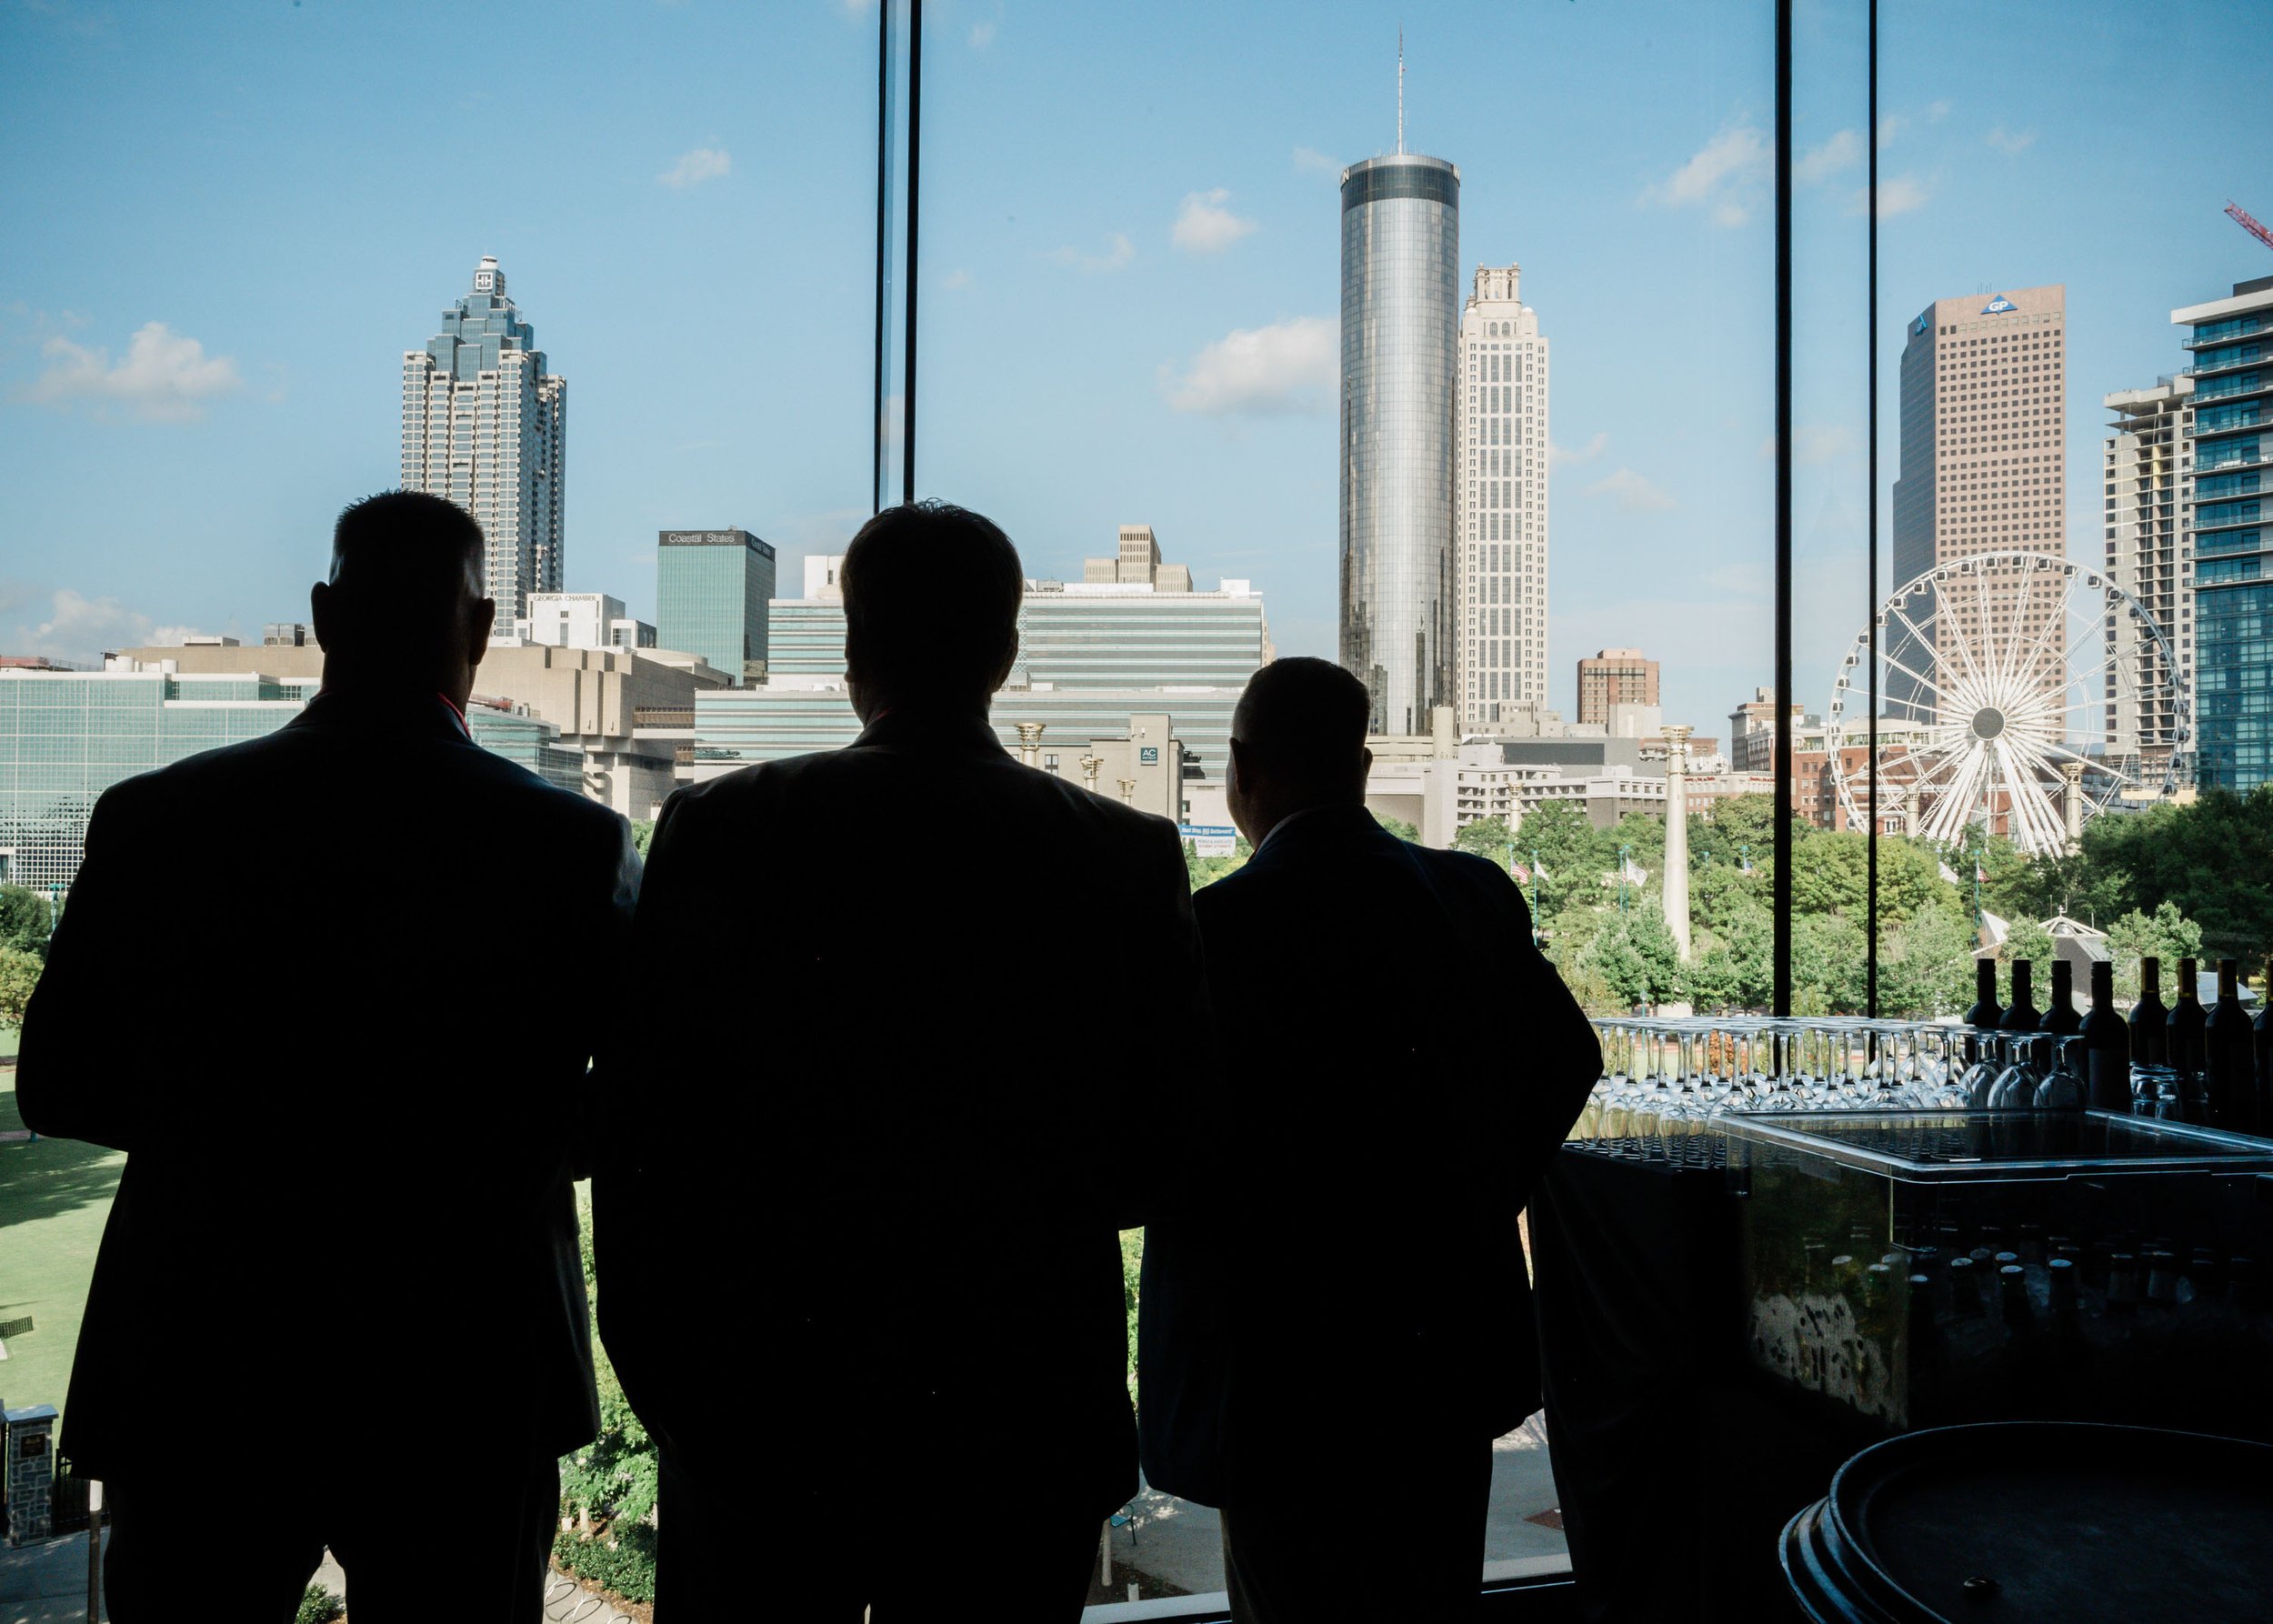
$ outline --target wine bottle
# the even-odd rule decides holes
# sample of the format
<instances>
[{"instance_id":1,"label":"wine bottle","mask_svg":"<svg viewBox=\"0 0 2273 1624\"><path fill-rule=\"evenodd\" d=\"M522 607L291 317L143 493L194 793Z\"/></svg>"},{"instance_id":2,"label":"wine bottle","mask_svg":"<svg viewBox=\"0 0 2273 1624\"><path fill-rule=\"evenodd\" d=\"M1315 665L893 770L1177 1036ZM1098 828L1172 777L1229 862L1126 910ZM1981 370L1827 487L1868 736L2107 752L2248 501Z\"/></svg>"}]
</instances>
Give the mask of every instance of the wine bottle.
<instances>
[{"instance_id":1,"label":"wine bottle","mask_svg":"<svg viewBox=\"0 0 2273 1624\"><path fill-rule=\"evenodd\" d=\"M1996 967L1993 956L1977 958L1977 995L1975 1003L1966 1015L1965 1023L1968 1029L1965 1042L1965 1056L1968 1066L1981 1058L1981 1033L1998 1029L2005 1013L1997 1001Z\"/></svg>"},{"instance_id":2,"label":"wine bottle","mask_svg":"<svg viewBox=\"0 0 2273 1624\"><path fill-rule=\"evenodd\" d=\"M2135 1065L2159 1066L2167 1064L2168 1011L2159 994L2159 958L2148 955L2140 959L2141 994L2133 1007L2130 1018L2132 1059Z\"/></svg>"},{"instance_id":3,"label":"wine bottle","mask_svg":"<svg viewBox=\"0 0 2273 1624\"><path fill-rule=\"evenodd\" d=\"M2048 1005L2040 1018L2038 1030L2060 1036L2071 1035L2080 1029L2082 1017L2073 1005L2072 966L2066 960L2056 957L2051 966L2051 989Z\"/></svg>"},{"instance_id":4,"label":"wine bottle","mask_svg":"<svg viewBox=\"0 0 2273 1624\"><path fill-rule=\"evenodd\" d=\"M2041 1015L2033 1003L2031 965L2029 960L2018 958L2013 961L2011 975L2012 1001L2006 1010L2000 1023L2001 1029L2010 1032L2033 1032L2038 1028Z\"/></svg>"},{"instance_id":5,"label":"wine bottle","mask_svg":"<svg viewBox=\"0 0 2273 1624\"><path fill-rule=\"evenodd\" d=\"M2179 1092L2185 1102L2188 1121L2197 1121L2196 1102L2202 1088L2201 1074L2204 1068L2206 1014L2198 999L2197 961L2192 957L2179 959L2179 984L2165 1026L2168 1035L2167 1062L2178 1075Z\"/></svg>"},{"instance_id":6,"label":"wine bottle","mask_svg":"<svg viewBox=\"0 0 2273 1624\"><path fill-rule=\"evenodd\" d=\"M2113 1006L2112 961L2098 960L2091 967L2090 1008L2083 1017L2079 1030L2086 1050L2084 1076L2088 1108L2122 1113L2132 1109L2130 1074L2131 1039L2128 1025Z\"/></svg>"},{"instance_id":7,"label":"wine bottle","mask_svg":"<svg viewBox=\"0 0 2273 1624\"><path fill-rule=\"evenodd\" d=\"M2210 1126L2244 1134L2258 1132L2252 1030L2248 1014L2238 1000L2238 962L2230 957L2218 960L2218 997L2204 1019L2204 1063Z\"/></svg>"}]
</instances>

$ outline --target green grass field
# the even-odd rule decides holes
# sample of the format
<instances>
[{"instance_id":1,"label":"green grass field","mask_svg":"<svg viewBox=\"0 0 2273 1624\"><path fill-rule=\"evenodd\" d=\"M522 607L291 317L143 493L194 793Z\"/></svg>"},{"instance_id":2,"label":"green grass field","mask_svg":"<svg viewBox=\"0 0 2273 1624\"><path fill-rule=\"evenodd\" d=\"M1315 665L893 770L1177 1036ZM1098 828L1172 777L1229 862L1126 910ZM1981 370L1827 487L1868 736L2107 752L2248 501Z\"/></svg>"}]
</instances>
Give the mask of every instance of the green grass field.
<instances>
[{"instance_id":1,"label":"green grass field","mask_svg":"<svg viewBox=\"0 0 2273 1624\"><path fill-rule=\"evenodd\" d=\"M0 1402L13 1408L44 1402L62 1406L99 1240L125 1158L120 1153L73 1141L0 1142L0 1322L32 1318L34 1329L7 1338L0 1366ZM0 1070L0 1131L19 1129L13 1068ZM0 1030L0 1058L13 1058L16 1047L14 1030Z\"/></svg>"}]
</instances>

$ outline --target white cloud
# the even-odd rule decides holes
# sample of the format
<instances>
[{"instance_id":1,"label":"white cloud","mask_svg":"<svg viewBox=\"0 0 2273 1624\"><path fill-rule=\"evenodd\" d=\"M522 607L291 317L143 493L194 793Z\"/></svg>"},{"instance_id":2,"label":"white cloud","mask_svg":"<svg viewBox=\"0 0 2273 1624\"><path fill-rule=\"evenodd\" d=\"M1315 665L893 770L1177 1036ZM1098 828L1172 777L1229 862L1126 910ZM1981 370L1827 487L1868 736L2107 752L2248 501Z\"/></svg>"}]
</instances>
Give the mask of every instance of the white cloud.
<instances>
[{"instance_id":1,"label":"white cloud","mask_svg":"<svg viewBox=\"0 0 2273 1624\"><path fill-rule=\"evenodd\" d=\"M1757 126L1737 122L1724 128L1663 182L1645 186L1640 201L1675 207L1710 204L1715 223L1727 226L1740 225L1749 218L1761 182L1769 170L1771 156L1767 137Z\"/></svg>"},{"instance_id":2,"label":"white cloud","mask_svg":"<svg viewBox=\"0 0 2273 1624\"><path fill-rule=\"evenodd\" d=\"M1891 114L1882 116L1877 128L1876 144L1881 150L1889 145L1907 126L1908 120L1905 115Z\"/></svg>"},{"instance_id":3,"label":"white cloud","mask_svg":"<svg viewBox=\"0 0 2273 1624\"><path fill-rule=\"evenodd\" d=\"M973 25L969 34L969 45L976 49L982 49L992 44L998 31L998 22L995 20L986 20Z\"/></svg>"},{"instance_id":4,"label":"white cloud","mask_svg":"<svg viewBox=\"0 0 2273 1624\"><path fill-rule=\"evenodd\" d=\"M1292 162L1295 168L1302 172L1338 176L1342 166L1338 162L1322 152L1306 145L1297 145L1293 149Z\"/></svg>"},{"instance_id":5,"label":"white cloud","mask_svg":"<svg viewBox=\"0 0 2273 1624\"><path fill-rule=\"evenodd\" d=\"M1816 466L1830 462L1854 450L1857 445L1857 436L1845 425L1799 425L1794 432L1795 466ZM1774 460L1777 449L1776 437L1771 434L1760 442L1758 455L1762 460Z\"/></svg>"},{"instance_id":6,"label":"white cloud","mask_svg":"<svg viewBox=\"0 0 2273 1624\"><path fill-rule=\"evenodd\" d=\"M1928 122L1940 122L1951 110L1951 103L1945 97L1929 104L1924 111L1925 116Z\"/></svg>"},{"instance_id":7,"label":"white cloud","mask_svg":"<svg viewBox=\"0 0 2273 1624\"><path fill-rule=\"evenodd\" d=\"M1133 243L1127 234L1116 232L1109 235L1107 251L1101 255L1089 255L1069 246L1052 250L1047 257L1055 263L1089 272L1108 272L1120 270L1132 261L1136 254Z\"/></svg>"},{"instance_id":8,"label":"white cloud","mask_svg":"<svg viewBox=\"0 0 2273 1624\"><path fill-rule=\"evenodd\" d=\"M1881 183L1878 189L1877 216L1884 218L1914 211L1924 206L1932 195L1930 186L1914 175L1905 175ZM1867 188L1856 190L1850 197L1847 211L1850 216L1868 213L1869 202Z\"/></svg>"},{"instance_id":9,"label":"white cloud","mask_svg":"<svg viewBox=\"0 0 2273 1624\"><path fill-rule=\"evenodd\" d=\"M1599 456L1607 446L1607 432L1597 431L1583 447L1573 448L1549 444L1548 457L1550 466L1562 466L1589 462Z\"/></svg>"},{"instance_id":10,"label":"white cloud","mask_svg":"<svg viewBox=\"0 0 2273 1624\"><path fill-rule=\"evenodd\" d=\"M1989 130L1985 138L1988 145L2008 155L2017 155L2024 151L2037 140L2036 131L2014 132L2000 125Z\"/></svg>"},{"instance_id":11,"label":"white cloud","mask_svg":"<svg viewBox=\"0 0 2273 1624\"><path fill-rule=\"evenodd\" d=\"M10 638L11 652L38 656L75 665L94 666L103 653L135 647L179 645L195 627L156 625L149 616L129 608L112 596L90 598L68 588L53 593L46 619L35 625L19 624Z\"/></svg>"},{"instance_id":12,"label":"white cloud","mask_svg":"<svg viewBox=\"0 0 2273 1624\"><path fill-rule=\"evenodd\" d=\"M239 389L243 382L234 357L206 356L199 341L174 333L165 323L152 321L134 334L126 356L114 363L105 346L85 346L61 336L52 336L40 347L48 366L25 392L33 400L59 405L77 399L123 402L138 416L152 420L191 421L203 418L209 400Z\"/></svg>"},{"instance_id":13,"label":"white cloud","mask_svg":"<svg viewBox=\"0 0 2273 1624\"><path fill-rule=\"evenodd\" d=\"M1675 500L1643 476L1629 468L1622 467L1585 487L1587 494L1613 497L1622 510L1632 512L1669 510L1677 506Z\"/></svg>"},{"instance_id":14,"label":"white cloud","mask_svg":"<svg viewBox=\"0 0 2273 1624\"><path fill-rule=\"evenodd\" d=\"M966 269L959 267L951 271L945 279L945 286L952 290L960 290L969 286L972 280L970 273Z\"/></svg>"},{"instance_id":15,"label":"white cloud","mask_svg":"<svg viewBox=\"0 0 2273 1624\"><path fill-rule=\"evenodd\" d=\"M1338 326L1331 317L1306 316L1286 319L1260 328L1237 330L1203 347L1180 376L1170 377L1164 367L1162 382L1171 406L1177 411L1214 415L1274 416L1327 410L1332 406L1338 366Z\"/></svg>"},{"instance_id":16,"label":"white cloud","mask_svg":"<svg viewBox=\"0 0 2273 1624\"><path fill-rule=\"evenodd\" d=\"M1800 185L1810 185L1818 184L1859 161L1862 155L1862 137L1856 129L1840 129L1825 142L1804 154L1795 162L1793 171L1795 181Z\"/></svg>"},{"instance_id":17,"label":"white cloud","mask_svg":"<svg viewBox=\"0 0 2273 1624\"><path fill-rule=\"evenodd\" d=\"M1207 254L1221 252L1241 237L1257 229L1255 220L1236 216L1224 206L1231 196L1228 189L1218 187L1203 193L1197 192L1186 195L1171 233L1175 246L1190 253Z\"/></svg>"},{"instance_id":18,"label":"white cloud","mask_svg":"<svg viewBox=\"0 0 2273 1624\"><path fill-rule=\"evenodd\" d=\"M657 179L662 185L676 190L690 189L707 181L730 175L732 168L730 154L724 147L698 147L683 154L670 169L658 175Z\"/></svg>"}]
</instances>

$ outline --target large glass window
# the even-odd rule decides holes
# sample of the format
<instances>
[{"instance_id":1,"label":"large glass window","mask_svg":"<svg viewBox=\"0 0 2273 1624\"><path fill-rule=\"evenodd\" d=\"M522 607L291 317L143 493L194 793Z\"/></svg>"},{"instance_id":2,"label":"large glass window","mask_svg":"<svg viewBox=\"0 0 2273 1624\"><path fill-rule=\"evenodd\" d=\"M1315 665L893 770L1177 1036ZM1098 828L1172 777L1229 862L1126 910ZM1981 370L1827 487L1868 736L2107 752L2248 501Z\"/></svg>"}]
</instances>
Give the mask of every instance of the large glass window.
<instances>
[{"instance_id":1,"label":"large glass window","mask_svg":"<svg viewBox=\"0 0 2273 1624\"><path fill-rule=\"evenodd\" d=\"M0 987L30 985L99 794L130 775L283 726L321 677L305 596L343 502L400 482L444 492L481 516L500 611L475 738L647 826L676 787L854 738L836 561L879 503L937 496L993 516L1018 544L1030 586L996 733L1034 766L1177 821L1196 888L1247 860L1226 799L1232 707L1253 672L1288 654L1338 659L1369 687L1373 812L1397 834L1507 868L1565 983L1603 1021L1958 1021L1986 959L2009 997L2016 962L2066 966L2080 1007L2101 964L2120 1008L2232 957L2253 1003L2273 933L2273 576L2264 519L2273 255L2260 225L2266 52L2212 9L2039 3L1354 7L930 5L917 43L908 0L742 9L670 5L563 19L531 5L476 25L448 6L133 15L25 6L0 26L0 879L13 885ZM18 1138L0 1071L0 1255L37 1260L0 1313L9 1404L59 1403L117 1158ZM1147 1489L1101 1536L1096 1606L1222 1591L1215 1513ZM1548 1435L1537 1417L1496 1442L1484 1580L1560 1574L1569 1557ZM605 1462L574 1467L576 1539L647 1525L637 1447L620 1418ZM1367 1018L1430 1002L1433 967L1368 943ZM1657 1078L1693 1065L1668 1026L1617 1050ZM1330 1322L1336 1235L1307 1235ZM578 600L579 647L528 599ZM1694 1069L1729 1078L1738 1052L1705 1038ZM2188 117L2157 116L2152 86L2184 84ZM1132 1328L1144 1234L1123 1238ZM583 1551L632 1600L642 1579Z\"/></svg>"}]
</instances>

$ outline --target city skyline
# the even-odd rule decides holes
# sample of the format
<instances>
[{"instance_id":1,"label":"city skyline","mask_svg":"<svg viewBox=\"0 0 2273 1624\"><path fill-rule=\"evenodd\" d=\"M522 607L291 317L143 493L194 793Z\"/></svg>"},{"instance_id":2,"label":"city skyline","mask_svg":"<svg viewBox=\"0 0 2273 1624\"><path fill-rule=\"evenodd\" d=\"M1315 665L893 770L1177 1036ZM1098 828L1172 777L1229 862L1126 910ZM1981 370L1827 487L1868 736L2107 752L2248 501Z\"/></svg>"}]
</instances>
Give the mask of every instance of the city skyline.
<instances>
[{"instance_id":1,"label":"city skyline","mask_svg":"<svg viewBox=\"0 0 2273 1624\"><path fill-rule=\"evenodd\" d=\"M408 5L384 17L223 7L86 29L28 10L1 19L0 83L13 108L6 219L41 222L0 265L0 479L6 486L0 647L83 657L175 627L247 636L302 607L337 506L393 477L394 404L382 379L473 256L496 253L579 383L577 456L565 587L611 592L651 619L655 530L680 516L737 516L796 559L836 548L866 513L873 216L873 20L823 5L731 17L697 5L558 29L504 17L526 41L526 72L473 85L417 72L445 11ZM1267 580L1287 652L1334 652L1333 188L1339 167L1392 142L1395 18L1336 5L1302 15L1195 15L1169 31L1121 16L1009 7L984 44L950 19L926 52L922 487L1000 516L1038 575L1070 574L1094 534L1132 511L1152 515L1198 571ZM1527 13L1519 52L1481 5L1407 15L1410 144L1462 160L1463 273L1516 260L1557 335L1554 647L1639 645L1664 652L1668 715L1710 718L1767 675L1771 356L1767 34L1758 8L1728 3L1615 20L1586 6ZM2182 76L2204 96L2256 95L2272 48L2187 6L2145 15L2111 5L2012 14L2034 44L2028 75L1935 44L1978 23L1958 5L1906 7L1881 41L1881 478L1894 473L1896 313L1955 288L2068 284L2068 466L2098 466L2104 394L2173 370L2168 311L2257 273L2264 254L2218 211L2264 173L2267 139L2238 125L2177 184L2158 160L2106 143L2096 110L2147 75ZM1838 653L1864 619L1860 37L1827 12L1802 16L1797 136L1797 697L1820 710ZM510 183L453 182L468 125L520 130ZM324 321L276 326L276 265L323 301ZM2097 528L2098 480L2068 479L2068 531ZM115 117L76 121L75 85L110 85ZM1550 669L1550 704L1574 709L1567 660ZM1263 84L1237 67L1261 52L1284 67ZM1081 333L1076 366L1041 333ZM733 64L768 63L756 98ZM1044 127L1082 128L1081 142L1035 143Z\"/></svg>"}]
</instances>

